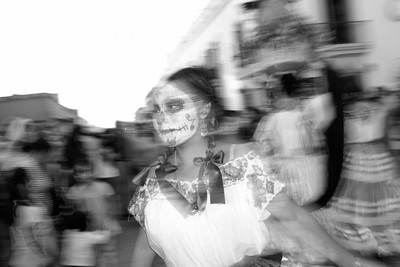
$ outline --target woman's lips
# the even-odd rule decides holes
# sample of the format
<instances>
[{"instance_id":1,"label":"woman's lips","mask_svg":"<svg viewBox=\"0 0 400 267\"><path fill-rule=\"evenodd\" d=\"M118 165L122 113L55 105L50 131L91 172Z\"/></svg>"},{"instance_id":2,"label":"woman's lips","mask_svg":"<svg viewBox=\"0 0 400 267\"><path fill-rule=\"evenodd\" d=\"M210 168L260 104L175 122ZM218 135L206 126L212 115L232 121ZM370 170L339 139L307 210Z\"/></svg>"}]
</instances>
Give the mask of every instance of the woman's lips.
<instances>
[{"instance_id":1,"label":"woman's lips","mask_svg":"<svg viewBox=\"0 0 400 267\"><path fill-rule=\"evenodd\" d=\"M164 135L167 134L169 134L173 132L179 130L177 129L163 129L159 131L161 132L160 133Z\"/></svg>"},{"instance_id":2,"label":"woman's lips","mask_svg":"<svg viewBox=\"0 0 400 267\"><path fill-rule=\"evenodd\" d=\"M178 131L185 130L185 126L180 127L182 128L174 129L162 129L161 128L160 133L164 135L174 133L172 132Z\"/></svg>"}]
</instances>

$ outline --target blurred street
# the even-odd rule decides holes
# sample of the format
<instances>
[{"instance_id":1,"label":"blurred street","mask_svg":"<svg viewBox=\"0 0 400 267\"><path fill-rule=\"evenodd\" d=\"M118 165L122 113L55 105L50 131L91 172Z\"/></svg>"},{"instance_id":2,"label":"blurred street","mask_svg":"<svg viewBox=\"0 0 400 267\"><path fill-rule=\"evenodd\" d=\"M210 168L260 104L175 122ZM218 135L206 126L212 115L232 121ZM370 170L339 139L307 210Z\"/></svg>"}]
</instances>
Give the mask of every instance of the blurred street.
<instances>
[{"instance_id":1,"label":"blurred street","mask_svg":"<svg viewBox=\"0 0 400 267\"><path fill-rule=\"evenodd\" d=\"M120 263L120 267L126 267L131 266L131 257L133 249L136 239L138 231L140 226L134 221L133 222L132 217L130 221L126 220L120 220L120 224L121 224L123 230L118 239L118 250Z\"/></svg>"},{"instance_id":2,"label":"blurred street","mask_svg":"<svg viewBox=\"0 0 400 267\"><path fill-rule=\"evenodd\" d=\"M121 227L122 225L123 232L119 235L118 242L118 252L120 267L134 267L134 264L131 265L131 258L133 249L136 239L139 228L140 227L136 221L131 217L129 222L126 218L126 220L119 220ZM157 257L153 263L153 267L161 267L165 266L165 265L161 258Z\"/></svg>"},{"instance_id":3,"label":"blurred street","mask_svg":"<svg viewBox=\"0 0 400 267\"><path fill-rule=\"evenodd\" d=\"M139 230L139 224L131 217L129 222L127 219L120 219L119 222L122 228L122 233L118 237L118 254L119 266L114 267L135 267L131 263L131 258L134 245L136 241L137 234ZM7 261L9 250L9 244L2 243L2 246L0 255L1 257L0 266L6 267ZM0 240L4 242L6 241L5 235L8 230L7 230L5 225L1 223ZM164 267L165 265L161 258L157 257L153 263L153 267Z\"/></svg>"}]
</instances>

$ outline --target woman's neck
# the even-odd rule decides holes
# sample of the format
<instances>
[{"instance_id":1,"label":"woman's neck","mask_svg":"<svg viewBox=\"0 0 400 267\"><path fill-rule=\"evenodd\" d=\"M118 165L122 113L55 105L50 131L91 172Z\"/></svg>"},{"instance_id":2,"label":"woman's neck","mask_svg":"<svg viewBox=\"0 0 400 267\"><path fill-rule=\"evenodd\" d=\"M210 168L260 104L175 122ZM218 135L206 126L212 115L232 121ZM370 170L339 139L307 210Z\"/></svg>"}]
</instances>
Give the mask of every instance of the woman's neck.
<instances>
[{"instance_id":1,"label":"woman's neck","mask_svg":"<svg viewBox=\"0 0 400 267\"><path fill-rule=\"evenodd\" d=\"M204 157L207 149L208 147L208 142L207 138L204 138L200 136L196 136L192 138L194 139L189 140L176 148L176 159L173 159L174 163L175 164L176 164L180 167L184 167L193 166L193 159L196 157Z\"/></svg>"}]
</instances>

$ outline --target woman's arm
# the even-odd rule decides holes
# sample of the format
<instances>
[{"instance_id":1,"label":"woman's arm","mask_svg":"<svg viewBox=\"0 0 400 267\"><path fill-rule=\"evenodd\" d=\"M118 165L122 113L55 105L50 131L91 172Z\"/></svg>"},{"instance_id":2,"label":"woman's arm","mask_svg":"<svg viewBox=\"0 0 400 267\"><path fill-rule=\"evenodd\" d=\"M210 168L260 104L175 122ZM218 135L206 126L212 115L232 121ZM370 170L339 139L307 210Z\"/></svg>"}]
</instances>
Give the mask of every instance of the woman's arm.
<instances>
[{"instance_id":1,"label":"woman's arm","mask_svg":"<svg viewBox=\"0 0 400 267\"><path fill-rule=\"evenodd\" d=\"M132 267L139 266L144 267L148 267L152 266L153 261L156 255L156 253L150 248L145 231L141 228L140 228L137 239L135 244L131 261L131 265Z\"/></svg>"},{"instance_id":2,"label":"woman's arm","mask_svg":"<svg viewBox=\"0 0 400 267\"><path fill-rule=\"evenodd\" d=\"M272 131L274 127L273 124L275 117L273 113L272 115L268 115L262 118L257 127L254 133L253 138L255 140L256 144L253 149L258 154L262 157L264 157L269 156L273 154L273 142L271 139L273 135L273 131Z\"/></svg>"},{"instance_id":3,"label":"woman's arm","mask_svg":"<svg viewBox=\"0 0 400 267\"><path fill-rule=\"evenodd\" d=\"M319 106L315 111L314 109L314 113L317 117L318 118L316 122L316 130L320 131L321 132L325 131L336 117L337 116L333 100L331 93L325 93L327 94L320 95L318 101L320 101Z\"/></svg>"},{"instance_id":4,"label":"woman's arm","mask_svg":"<svg viewBox=\"0 0 400 267\"><path fill-rule=\"evenodd\" d=\"M330 237L321 227L315 219L304 209L296 204L284 193L280 193L268 204L268 211L286 228L294 235L319 253L327 258L339 266L347 267L368 266L386 266L374 262L363 259L362 262L363 265L359 265L356 258L332 239Z\"/></svg>"}]
</instances>

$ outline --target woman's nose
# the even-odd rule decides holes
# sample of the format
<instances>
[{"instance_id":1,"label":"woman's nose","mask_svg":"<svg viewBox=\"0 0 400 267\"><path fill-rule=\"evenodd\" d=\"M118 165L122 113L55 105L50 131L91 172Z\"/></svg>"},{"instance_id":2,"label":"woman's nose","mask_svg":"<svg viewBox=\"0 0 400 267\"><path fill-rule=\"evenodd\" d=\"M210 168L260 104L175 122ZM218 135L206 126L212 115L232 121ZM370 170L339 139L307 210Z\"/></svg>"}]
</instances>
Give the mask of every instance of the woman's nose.
<instances>
[{"instance_id":1,"label":"woman's nose","mask_svg":"<svg viewBox=\"0 0 400 267\"><path fill-rule=\"evenodd\" d=\"M159 112L161 113L157 114L156 120L157 122L157 124L161 125L164 121L165 123L165 117L164 112Z\"/></svg>"}]
</instances>

